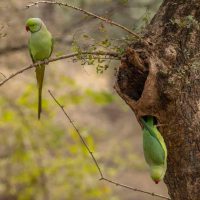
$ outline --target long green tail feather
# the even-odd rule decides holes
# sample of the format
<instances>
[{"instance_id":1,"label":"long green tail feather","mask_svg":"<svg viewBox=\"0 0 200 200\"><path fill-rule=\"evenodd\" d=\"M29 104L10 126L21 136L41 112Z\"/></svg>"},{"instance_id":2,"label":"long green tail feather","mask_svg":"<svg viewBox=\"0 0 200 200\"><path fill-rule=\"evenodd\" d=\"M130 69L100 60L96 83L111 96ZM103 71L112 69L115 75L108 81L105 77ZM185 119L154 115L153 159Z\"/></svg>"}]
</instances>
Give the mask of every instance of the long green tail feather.
<instances>
[{"instance_id":1,"label":"long green tail feather","mask_svg":"<svg viewBox=\"0 0 200 200\"><path fill-rule=\"evenodd\" d=\"M38 119L39 121L40 117L42 110L42 92L43 82L45 70L45 65L41 65L37 67L36 70L36 75L38 87Z\"/></svg>"}]
</instances>

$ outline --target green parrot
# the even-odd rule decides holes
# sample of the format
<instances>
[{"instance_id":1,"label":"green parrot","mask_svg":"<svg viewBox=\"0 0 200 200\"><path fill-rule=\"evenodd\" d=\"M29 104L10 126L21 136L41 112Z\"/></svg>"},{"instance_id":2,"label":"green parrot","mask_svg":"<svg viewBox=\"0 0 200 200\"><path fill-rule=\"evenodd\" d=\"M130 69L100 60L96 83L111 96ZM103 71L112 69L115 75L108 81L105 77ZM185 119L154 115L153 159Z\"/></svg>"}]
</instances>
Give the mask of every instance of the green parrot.
<instances>
[{"instance_id":1,"label":"green parrot","mask_svg":"<svg viewBox=\"0 0 200 200\"><path fill-rule=\"evenodd\" d=\"M143 148L145 159L148 164L150 168L150 171L151 177L156 184L157 184L164 178L167 168L167 150L166 145L162 136L154 123L154 117L150 116L145 116L147 117L141 118L141 121L144 127L143 130Z\"/></svg>"},{"instance_id":2,"label":"green parrot","mask_svg":"<svg viewBox=\"0 0 200 200\"><path fill-rule=\"evenodd\" d=\"M39 18L29 18L26 22L26 30L31 32L31 35L28 44L29 52L31 56L33 63L37 62L38 61L44 61L50 57L52 53L53 49L53 39L51 34L47 29L45 25L41 19ZM44 76L45 70L45 65L43 64L36 68L36 76L38 88L38 119L40 119L41 111L42 113L42 89Z\"/></svg>"}]
</instances>

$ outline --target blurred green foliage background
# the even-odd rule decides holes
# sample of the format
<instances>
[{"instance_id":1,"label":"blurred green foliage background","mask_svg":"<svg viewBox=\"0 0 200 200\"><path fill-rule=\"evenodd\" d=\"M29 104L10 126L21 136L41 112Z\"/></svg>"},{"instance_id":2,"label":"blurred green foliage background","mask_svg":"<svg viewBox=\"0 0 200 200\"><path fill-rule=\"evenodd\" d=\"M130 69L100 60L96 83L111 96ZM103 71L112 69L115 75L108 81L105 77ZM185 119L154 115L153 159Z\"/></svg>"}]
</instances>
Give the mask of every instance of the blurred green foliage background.
<instances>
[{"instance_id":1,"label":"blurred green foliage background","mask_svg":"<svg viewBox=\"0 0 200 200\"><path fill-rule=\"evenodd\" d=\"M41 121L37 121L37 90L34 70L27 71L0 87L0 200L104 200L135 200L147 200L156 198L124 189L99 180L99 174L91 158L72 127L48 93L49 88L65 108L79 129L90 148L94 153L105 176L122 183L145 190L167 194L165 184L154 185L149 176L147 167L143 157L141 135L141 131L135 119L134 115L116 93L112 87L115 80L116 67L120 65L119 61L102 60L96 61L93 56L90 63L78 58L51 63L46 70L43 97L43 112ZM55 38L55 47L53 56L63 55L72 51L94 49L123 51L127 44L131 43L132 38L120 30L67 8L45 5L24 9L29 0L2 0L0 4L0 72L6 76L31 63L27 48L28 35L23 27L27 17L39 17L43 19ZM143 31L160 4L162 0L101 0L97 1L87 0L79 0L75 1L64 1L75 5L111 19L120 23L137 32ZM0 74L0 81L4 78Z\"/></svg>"}]
</instances>

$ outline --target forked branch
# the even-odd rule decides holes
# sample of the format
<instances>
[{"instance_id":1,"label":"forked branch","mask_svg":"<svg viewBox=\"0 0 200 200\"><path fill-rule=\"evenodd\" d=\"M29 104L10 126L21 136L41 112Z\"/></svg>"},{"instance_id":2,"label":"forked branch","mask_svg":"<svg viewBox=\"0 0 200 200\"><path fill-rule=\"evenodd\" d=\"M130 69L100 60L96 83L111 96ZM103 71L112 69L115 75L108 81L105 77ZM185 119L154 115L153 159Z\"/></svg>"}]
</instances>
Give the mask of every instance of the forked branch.
<instances>
[{"instance_id":1,"label":"forked branch","mask_svg":"<svg viewBox=\"0 0 200 200\"><path fill-rule=\"evenodd\" d=\"M93 153L90 149L86 142L82 136L81 133L69 115L65 110L63 104L62 106L49 89L48 91L49 93L55 102L60 108L75 130L79 137L81 141L87 150L93 161L95 165L98 170L100 177L99 181L100 180L103 180L110 183L115 185L118 186L134 191L146 194L153 196L160 197L160 198L170 200L170 198L165 196L150 192L135 188L131 187L132 186L125 185L107 178L105 178L101 169L96 158L95 157Z\"/></svg>"}]
</instances>

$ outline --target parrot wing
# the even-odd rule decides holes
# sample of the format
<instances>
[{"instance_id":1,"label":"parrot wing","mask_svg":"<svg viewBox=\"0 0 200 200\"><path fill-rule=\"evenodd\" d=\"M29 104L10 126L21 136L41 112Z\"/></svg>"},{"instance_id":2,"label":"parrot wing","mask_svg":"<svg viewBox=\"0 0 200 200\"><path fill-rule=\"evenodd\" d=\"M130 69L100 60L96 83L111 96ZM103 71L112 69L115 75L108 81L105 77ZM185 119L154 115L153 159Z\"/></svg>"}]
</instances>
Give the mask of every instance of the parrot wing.
<instances>
[{"instance_id":1,"label":"parrot wing","mask_svg":"<svg viewBox=\"0 0 200 200\"><path fill-rule=\"evenodd\" d=\"M166 155L167 155L167 150L164 140L162 136L155 125L153 123L153 117L148 117L147 119L147 123L142 117L141 120L141 121L145 128L148 130L152 137L154 137L160 144L164 150Z\"/></svg>"},{"instance_id":2,"label":"parrot wing","mask_svg":"<svg viewBox=\"0 0 200 200\"><path fill-rule=\"evenodd\" d=\"M145 128L146 129L147 129L151 136L155 138L158 142L158 144L159 142L161 146L162 146L158 138L156 133L155 132L154 128L153 128L142 118L141 117L141 121L143 125Z\"/></svg>"},{"instance_id":3,"label":"parrot wing","mask_svg":"<svg viewBox=\"0 0 200 200\"><path fill-rule=\"evenodd\" d=\"M150 171L151 177L154 181L156 184L161 180L162 180L165 174L167 167L167 149L163 138L161 134L154 123L154 119L152 116L148 116L144 118L141 118L141 121L144 127L143 130L143 148L145 159L148 164L150 167Z\"/></svg>"},{"instance_id":4,"label":"parrot wing","mask_svg":"<svg viewBox=\"0 0 200 200\"><path fill-rule=\"evenodd\" d=\"M53 51L54 45L54 40L52 36L51 43L52 43L51 48L51 52L49 57L50 57Z\"/></svg>"},{"instance_id":5,"label":"parrot wing","mask_svg":"<svg viewBox=\"0 0 200 200\"><path fill-rule=\"evenodd\" d=\"M30 41L29 39L28 44L29 53L31 57L33 64L35 62L32 54L31 49Z\"/></svg>"},{"instance_id":6,"label":"parrot wing","mask_svg":"<svg viewBox=\"0 0 200 200\"><path fill-rule=\"evenodd\" d=\"M164 143L164 148L161 142L157 136L156 129L158 131L156 127L153 127L153 128L143 119L141 119L141 121L144 126L143 132L143 136L144 148L145 158L149 164L155 164L155 163L159 164L163 164L165 161L166 156L166 152L165 150L166 148ZM163 138L162 137L163 142L164 142ZM159 136L163 137L161 135ZM156 130L154 130L155 128Z\"/></svg>"},{"instance_id":7,"label":"parrot wing","mask_svg":"<svg viewBox=\"0 0 200 200\"><path fill-rule=\"evenodd\" d=\"M145 129L143 133L143 145L145 158L148 164L151 165L159 165L164 164L165 158L165 153L161 145L155 139L155 138L150 135L148 130Z\"/></svg>"},{"instance_id":8,"label":"parrot wing","mask_svg":"<svg viewBox=\"0 0 200 200\"><path fill-rule=\"evenodd\" d=\"M162 136L155 125L154 126L153 130L154 129L155 130L155 134L157 135L158 140L159 140L162 147L165 153L165 158L167 158L167 150L166 145Z\"/></svg>"}]
</instances>

